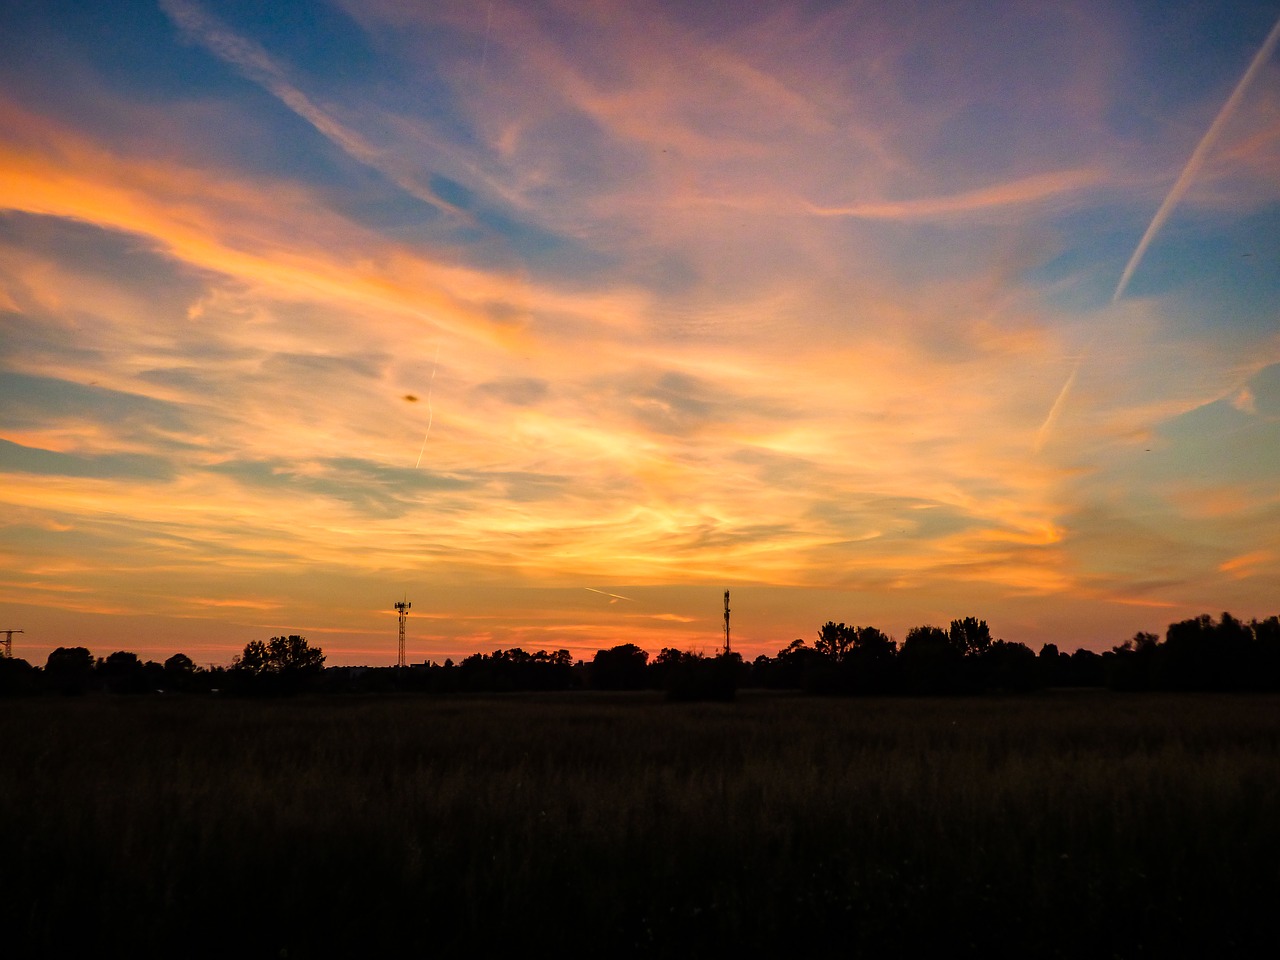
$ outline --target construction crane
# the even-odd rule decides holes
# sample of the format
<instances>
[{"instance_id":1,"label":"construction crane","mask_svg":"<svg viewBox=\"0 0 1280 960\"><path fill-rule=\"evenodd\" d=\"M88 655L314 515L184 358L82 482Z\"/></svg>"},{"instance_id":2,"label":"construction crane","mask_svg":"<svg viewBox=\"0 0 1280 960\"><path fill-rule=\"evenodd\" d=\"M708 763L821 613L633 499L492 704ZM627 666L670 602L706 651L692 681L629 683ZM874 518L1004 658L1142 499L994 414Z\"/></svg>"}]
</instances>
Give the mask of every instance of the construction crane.
<instances>
[{"instance_id":1,"label":"construction crane","mask_svg":"<svg viewBox=\"0 0 1280 960\"><path fill-rule=\"evenodd\" d=\"M16 633L24 633L25 631L21 629L14 629L0 628L0 632L5 635L1 656L8 659L12 659L12 636Z\"/></svg>"}]
</instances>

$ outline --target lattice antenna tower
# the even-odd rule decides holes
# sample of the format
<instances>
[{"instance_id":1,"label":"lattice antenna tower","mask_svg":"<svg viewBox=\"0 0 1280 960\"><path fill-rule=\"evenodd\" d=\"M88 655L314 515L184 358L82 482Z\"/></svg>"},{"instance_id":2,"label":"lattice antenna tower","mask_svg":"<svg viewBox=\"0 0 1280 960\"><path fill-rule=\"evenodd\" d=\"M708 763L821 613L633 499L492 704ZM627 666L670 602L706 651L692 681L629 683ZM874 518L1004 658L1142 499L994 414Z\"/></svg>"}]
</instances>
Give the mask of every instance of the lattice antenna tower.
<instances>
[{"instance_id":1,"label":"lattice antenna tower","mask_svg":"<svg viewBox=\"0 0 1280 960\"><path fill-rule=\"evenodd\" d=\"M407 618L411 603L406 600L394 604L394 608L399 613L398 658L397 667L402 668L406 666L406 644L405 639Z\"/></svg>"},{"instance_id":2,"label":"lattice antenna tower","mask_svg":"<svg viewBox=\"0 0 1280 960\"><path fill-rule=\"evenodd\" d=\"M726 656L730 653L730 590L724 591L724 647L723 651Z\"/></svg>"},{"instance_id":3,"label":"lattice antenna tower","mask_svg":"<svg viewBox=\"0 0 1280 960\"><path fill-rule=\"evenodd\" d=\"M0 657L12 659L12 637L14 633L24 633L25 631L21 629L14 629L0 628L0 632L5 635L2 648L0 648Z\"/></svg>"}]
</instances>

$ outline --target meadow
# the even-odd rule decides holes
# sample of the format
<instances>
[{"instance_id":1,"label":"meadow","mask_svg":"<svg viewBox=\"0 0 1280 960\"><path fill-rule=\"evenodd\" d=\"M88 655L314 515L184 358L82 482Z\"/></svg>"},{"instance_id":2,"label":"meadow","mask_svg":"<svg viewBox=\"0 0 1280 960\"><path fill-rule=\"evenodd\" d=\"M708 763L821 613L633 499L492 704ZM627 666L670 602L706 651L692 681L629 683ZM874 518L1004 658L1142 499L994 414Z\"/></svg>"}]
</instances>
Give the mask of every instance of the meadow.
<instances>
[{"instance_id":1,"label":"meadow","mask_svg":"<svg viewBox=\"0 0 1280 960\"><path fill-rule=\"evenodd\" d=\"M1056 692L1008 698L836 699L746 692L735 703L665 704L658 695L579 693L556 695L253 699L101 696L0 700L0 948L13 957L113 948L139 955L192 956L470 955L483 948L555 949L577 955L714 956L724 953L877 956L926 948L954 955L1043 956L1250 955L1272 939L1280 882L1280 696Z\"/></svg>"}]
</instances>

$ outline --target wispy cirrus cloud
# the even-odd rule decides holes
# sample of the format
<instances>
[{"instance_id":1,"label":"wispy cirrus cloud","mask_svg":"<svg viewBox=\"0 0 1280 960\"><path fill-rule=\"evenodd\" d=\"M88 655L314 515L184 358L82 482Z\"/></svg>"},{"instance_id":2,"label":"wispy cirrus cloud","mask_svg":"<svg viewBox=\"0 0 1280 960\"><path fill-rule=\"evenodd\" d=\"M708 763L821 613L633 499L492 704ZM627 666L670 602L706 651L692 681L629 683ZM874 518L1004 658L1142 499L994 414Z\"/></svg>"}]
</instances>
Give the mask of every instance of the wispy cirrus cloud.
<instances>
[{"instance_id":1,"label":"wispy cirrus cloud","mask_svg":"<svg viewBox=\"0 0 1280 960\"><path fill-rule=\"evenodd\" d=\"M216 17L191 0L160 0L160 6L186 35L235 68L247 78L267 90L322 135L354 159L382 173L408 194L439 209L455 213L457 209L419 182L401 155L380 149L318 104L288 79L285 69L259 44L232 31Z\"/></svg>"},{"instance_id":2,"label":"wispy cirrus cloud","mask_svg":"<svg viewBox=\"0 0 1280 960\"><path fill-rule=\"evenodd\" d=\"M1105 180L1103 173L1097 170L1072 170L1031 175L1011 182L977 189L954 195L895 202L872 202L830 207L805 203L804 210L818 216L878 220L927 220L974 214L1014 206L1039 203L1069 195L1094 186Z\"/></svg>"}]
</instances>

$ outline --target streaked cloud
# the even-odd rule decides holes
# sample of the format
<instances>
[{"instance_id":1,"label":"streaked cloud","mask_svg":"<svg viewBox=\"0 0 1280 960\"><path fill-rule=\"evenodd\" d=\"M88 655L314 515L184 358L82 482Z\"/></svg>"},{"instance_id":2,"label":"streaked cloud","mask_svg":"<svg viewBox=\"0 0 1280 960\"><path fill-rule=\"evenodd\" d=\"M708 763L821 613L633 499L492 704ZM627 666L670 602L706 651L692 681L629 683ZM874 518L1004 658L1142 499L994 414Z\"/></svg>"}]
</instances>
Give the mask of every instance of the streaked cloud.
<instances>
[{"instance_id":1,"label":"streaked cloud","mask_svg":"<svg viewBox=\"0 0 1280 960\"><path fill-rule=\"evenodd\" d=\"M1262 567L1271 573L1277 566L1277 553L1273 550L1257 550L1228 559L1219 565L1219 570L1231 576L1242 579L1261 572L1258 568Z\"/></svg>"},{"instance_id":2,"label":"streaked cloud","mask_svg":"<svg viewBox=\"0 0 1280 960\"><path fill-rule=\"evenodd\" d=\"M422 201L447 210L455 209L434 193L416 182L395 155L379 150L316 103L287 79L284 69L258 44L233 32L200 5L189 0L159 0L161 6L186 35L241 72L245 77L262 86L325 137L354 159L383 173L405 192Z\"/></svg>"},{"instance_id":3,"label":"streaked cloud","mask_svg":"<svg viewBox=\"0 0 1280 960\"><path fill-rule=\"evenodd\" d=\"M1012 182L973 190L950 196L926 198L908 201L859 203L841 207L823 207L807 203L805 210L816 215L876 220L907 220L944 218L975 213L1010 206L1033 204L1095 186L1104 179L1100 171L1076 170L1035 175Z\"/></svg>"}]
</instances>

